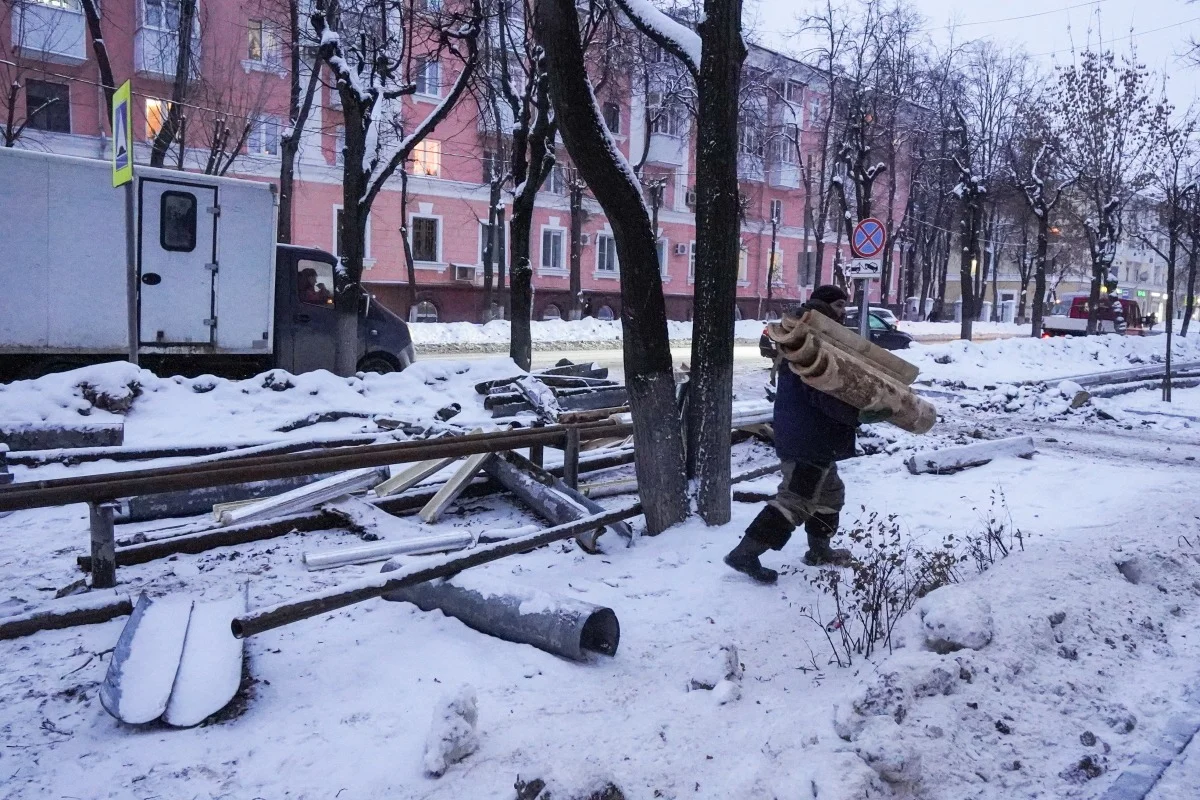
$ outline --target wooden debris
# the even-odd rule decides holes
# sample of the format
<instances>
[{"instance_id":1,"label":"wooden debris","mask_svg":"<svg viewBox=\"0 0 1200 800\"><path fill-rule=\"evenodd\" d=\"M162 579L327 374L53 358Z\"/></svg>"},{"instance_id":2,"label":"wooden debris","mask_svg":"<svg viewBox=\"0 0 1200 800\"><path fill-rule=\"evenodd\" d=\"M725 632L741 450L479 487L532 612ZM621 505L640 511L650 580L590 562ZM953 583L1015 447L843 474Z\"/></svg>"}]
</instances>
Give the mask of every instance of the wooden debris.
<instances>
[{"instance_id":1,"label":"wooden debris","mask_svg":"<svg viewBox=\"0 0 1200 800\"><path fill-rule=\"evenodd\" d=\"M0 618L0 639L10 639L28 635L40 631L66 628L78 625L99 623L132 613L133 603L129 594L95 590L81 595L72 596L56 602L30 608L18 614Z\"/></svg>"},{"instance_id":2,"label":"wooden debris","mask_svg":"<svg viewBox=\"0 0 1200 800\"><path fill-rule=\"evenodd\" d=\"M436 522L447 506L458 497L474 477L495 454L489 453L470 455L465 461L462 467L447 481L429 502L420 512L421 519L427 523Z\"/></svg>"},{"instance_id":3,"label":"wooden debris","mask_svg":"<svg viewBox=\"0 0 1200 800\"><path fill-rule=\"evenodd\" d=\"M966 445L919 452L905 462L911 474L946 474L989 463L993 459L1003 457L1014 457L1031 458L1037 450L1032 435L998 440L983 441Z\"/></svg>"},{"instance_id":4,"label":"wooden debris","mask_svg":"<svg viewBox=\"0 0 1200 800\"><path fill-rule=\"evenodd\" d=\"M405 491L445 468L459 459L455 458L446 458L419 462L409 466L398 474L377 485L372 491L377 497L383 497Z\"/></svg>"}]
</instances>

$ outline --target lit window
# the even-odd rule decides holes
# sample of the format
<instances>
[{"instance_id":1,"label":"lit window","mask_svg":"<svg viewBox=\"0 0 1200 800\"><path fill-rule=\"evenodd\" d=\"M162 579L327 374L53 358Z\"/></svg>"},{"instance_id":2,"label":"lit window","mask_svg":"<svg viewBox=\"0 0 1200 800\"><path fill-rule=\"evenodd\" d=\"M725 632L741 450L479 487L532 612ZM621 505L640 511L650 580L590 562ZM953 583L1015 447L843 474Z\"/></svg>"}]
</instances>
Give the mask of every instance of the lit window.
<instances>
[{"instance_id":1,"label":"lit window","mask_svg":"<svg viewBox=\"0 0 1200 800\"><path fill-rule=\"evenodd\" d=\"M615 240L610 234L600 234L597 238L597 271L603 273L616 274L619 268Z\"/></svg>"},{"instance_id":2,"label":"lit window","mask_svg":"<svg viewBox=\"0 0 1200 800\"><path fill-rule=\"evenodd\" d=\"M548 271L564 271L564 231L557 229L543 229L542 236L541 269Z\"/></svg>"},{"instance_id":3,"label":"lit window","mask_svg":"<svg viewBox=\"0 0 1200 800\"><path fill-rule=\"evenodd\" d=\"M434 97L440 96L440 64L436 59L416 58L414 69L414 78L415 90L417 94Z\"/></svg>"},{"instance_id":4,"label":"lit window","mask_svg":"<svg viewBox=\"0 0 1200 800\"><path fill-rule=\"evenodd\" d=\"M439 259L439 220L435 218L423 217L412 218L411 239L412 254L414 261L430 263L436 263Z\"/></svg>"},{"instance_id":5,"label":"lit window","mask_svg":"<svg viewBox=\"0 0 1200 800\"><path fill-rule=\"evenodd\" d=\"M278 65L281 60L281 41L278 31L275 26L261 20L250 20L248 28L248 60L271 65Z\"/></svg>"},{"instance_id":6,"label":"lit window","mask_svg":"<svg viewBox=\"0 0 1200 800\"><path fill-rule=\"evenodd\" d=\"M426 139L417 144L412 153L412 174L434 177L440 176L441 151L441 141Z\"/></svg>"},{"instance_id":7,"label":"lit window","mask_svg":"<svg viewBox=\"0 0 1200 800\"><path fill-rule=\"evenodd\" d=\"M158 134L165 122L168 110L168 104L166 101L154 99L146 99L145 104L146 130L146 140L153 140Z\"/></svg>"}]
</instances>

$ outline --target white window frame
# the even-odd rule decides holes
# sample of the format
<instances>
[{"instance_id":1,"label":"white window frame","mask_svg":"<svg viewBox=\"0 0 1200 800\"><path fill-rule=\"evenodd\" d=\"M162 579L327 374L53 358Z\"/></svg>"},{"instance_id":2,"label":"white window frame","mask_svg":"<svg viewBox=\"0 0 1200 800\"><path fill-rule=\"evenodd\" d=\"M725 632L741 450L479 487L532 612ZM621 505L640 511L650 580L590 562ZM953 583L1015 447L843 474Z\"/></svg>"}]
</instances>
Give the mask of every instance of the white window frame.
<instances>
[{"instance_id":1,"label":"white window frame","mask_svg":"<svg viewBox=\"0 0 1200 800\"><path fill-rule=\"evenodd\" d=\"M660 256L660 278L663 283L670 283L670 260L671 252L669 239L664 235L656 238L656 245L659 249Z\"/></svg>"},{"instance_id":2,"label":"white window frame","mask_svg":"<svg viewBox=\"0 0 1200 800\"><path fill-rule=\"evenodd\" d=\"M565 276L569 274L568 265L569 260L568 245L568 230L560 225L540 225L539 241L540 247L538 265L539 263L538 274L549 276ZM561 267L546 267L545 262L545 237L547 233L557 233L561 238L560 255Z\"/></svg>"},{"instance_id":3,"label":"white window frame","mask_svg":"<svg viewBox=\"0 0 1200 800\"><path fill-rule=\"evenodd\" d=\"M415 248L413 252L414 267L443 273L447 267L444 257L444 221L441 215L427 213L411 212L408 217L408 232L410 249L414 247L413 237L414 233L414 220L418 218L425 219L433 219L437 221L437 231L438 235L437 246L437 261L432 262L416 260Z\"/></svg>"},{"instance_id":4,"label":"white window frame","mask_svg":"<svg viewBox=\"0 0 1200 800\"><path fill-rule=\"evenodd\" d=\"M545 182L542 187L542 191L561 196L567 194L567 179L566 170L564 165L556 162L547 176Z\"/></svg>"},{"instance_id":5,"label":"white window frame","mask_svg":"<svg viewBox=\"0 0 1200 800\"><path fill-rule=\"evenodd\" d=\"M648 99L647 106L649 117L647 122L651 127L652 134L668 136L675 138L686 138L689 134L689 122L687 113L677 98L664 98L661 92L650 92Z\"/></svg>"},{"instance_id":6,"label":"white window frame","mask_svg":"<svg viewBox=\"0 0 1200 800\"><path fill-rule=\"evenodd\" d=\"M334 136L335 141L334 143L333 160L334 166L340 167L344 165L344 152L346 145L346 133L344 125L339 125L335 127Z\"/></svg>"},{"instance_id":7,"label":"white window frame","mask_svg":"<svg viewBox=\"0 0 1200 800\"><path fill-rule=\"evenodd\" d=\"M484 230L488 227L488 223L480 218L477 224L477 231L478 245L476 250L477 256L477 264L481 267L483 266L484 234ZM493 267L495 264L495 254L493 254Z\"/></svg>"},{"instance_id":8,"label":"white window frame","mask_svg":"<svg viewBox=\"0 0 1200 800\"><path fill-rule=\"evenodd\" d=\"M247 135L247 154L254 156L277 158L279 155L283 124L282 116L265 114L257 117L252 121L251 129ZM267 135L270 123L275 126L274 153L267 146ZM255 148L256 139L260 140Z\"/></svg>"},{"instance_id":9,"label":"white window frame","mask_svg":"<svg viewBox=\"0 0 1200 800\"><path fill-rule=\"evenodd\" d=\"M595 268L593 277L597 279L607 279L612 280L619 279L620 273L619 256L617 255L614 235L608 231L603 231L596 234L596 253ZM601 255L605 248L601 248L601 241L606 238L612 242L613 252L614 270L601 269Z\"/></svg>"},{"instance_id":10,"label":"white window frame","mask_svg":"<svg viewBox=\"0 0 1200 800\"><path fill-rule=\"evenodd\" d=\"M427 59L423 57L417 57L419 79L415 74L413 83L416 88L414 97L438 100L441 98L441 77L440 62L437 58ZM430 90L430 67L433 67L432 93ZM423 81L425 91L421 91L420 85Z\"/></svg>"},{"instance_id":11,"label":"white window frame","mask_svg":"<svg viewBox=\"0 0 1200 800\"><path fill-rule=\"evenodd\" d=\"M740 244L739 253L739 263L737 284L740 286L750 286L749 273L749 247L744 241Z\"/></svg>"},{"instance_id":12,"label":"white window frame","mask_svg":"<svg viewBox=\"0 0 1200 800\"><path fill-rule=\"evenodd\" d=\"M778 223L782 228L783 204L782 199L775 198L777 199L771 199L769 204L770 212L769 220L773 220L778 219ZM779 211L778 217L776 217L775 210L776 206L778 207Z\"/></svg>"},{"instance_id":13,"label":"white window frame","mask_svg":"<svg viewBox=\"0 0 1200 800\"><path fill-rule=\"evenodd\" d=\"M340 262L342 256L338 249L338 212L343 210L344 205L338 204L332 207L331 246L330 250ZM371 216L369 214L365 231L364 252L364 270L371 269L377 261L372 256Z\"/></svg>"},{"instance_id":14,"label":"white window frame","mask_svg":"<svg viewBox=\"0 0 1200 800\"><path fill-rule=\"evenodd\" d=\"M283 42L279 26L267 19L253 19L248 21L246 57L243 61L243 65L248 71L252 69L261 71L278 72L283 68ZM249 33L254 30L255 23L259 26L260 48L260 57L256 59L251 57L249 51Z\"/></svg>"},{"instance_id":15,"label":"white window frame","mask_svg":"<svg viewBox=\"0 0 1200 800\"><path fill-rule=\"evenodd\" d=\"M691 239L689 246L689 259L688 282L690 284L694 284L695 280L696 254L697 254L696 241Z\"/></svg>"},{"instance_id":16,"label":"white window frame","mask_svg":"<svg viewBox=\"0 0 1200 800\"><path fill-rule=\"evenodd\" d=\"M776 268L771 278L771 285L774 287L786 287L786 281L784 276L785 266L785 250L777 240L775 248L775 256ZM771 274L771 251L769 243L767 249L768 269L768 273Z\"/></svg>"}]
</instances>

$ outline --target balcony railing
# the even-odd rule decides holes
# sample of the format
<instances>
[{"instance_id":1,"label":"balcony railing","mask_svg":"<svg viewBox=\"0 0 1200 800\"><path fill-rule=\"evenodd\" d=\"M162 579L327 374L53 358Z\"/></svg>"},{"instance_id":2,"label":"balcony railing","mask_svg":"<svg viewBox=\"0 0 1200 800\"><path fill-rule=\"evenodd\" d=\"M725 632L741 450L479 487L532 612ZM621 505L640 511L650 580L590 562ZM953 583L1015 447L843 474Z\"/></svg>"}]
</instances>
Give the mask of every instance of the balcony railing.
<instances>
[{"instance_id":1,"label":"balcony railing","mask_svg":"<svg viewBox=\"0 0 1200 800\"><path fill-rule=\"evenodd\" d=\"M765 177L764 160L762 156L749 153L739 153L738 158L738 174L740 179L746 181L763 182Z\"/></svg>"},{"instance_id":2,"label":"balcony railing","mask_svg":"<svg viewBox=\"0 0 1200 800\"><path fill-rule=\"evenodd\" d=\"M70 65L79 65L87 60L84 15L70 3L56 4L46 4L34 2L21 2L16 4L16 14L11 27L12 45L20 51L23 56L35 60Z\"/></svg>"}]
</instances>

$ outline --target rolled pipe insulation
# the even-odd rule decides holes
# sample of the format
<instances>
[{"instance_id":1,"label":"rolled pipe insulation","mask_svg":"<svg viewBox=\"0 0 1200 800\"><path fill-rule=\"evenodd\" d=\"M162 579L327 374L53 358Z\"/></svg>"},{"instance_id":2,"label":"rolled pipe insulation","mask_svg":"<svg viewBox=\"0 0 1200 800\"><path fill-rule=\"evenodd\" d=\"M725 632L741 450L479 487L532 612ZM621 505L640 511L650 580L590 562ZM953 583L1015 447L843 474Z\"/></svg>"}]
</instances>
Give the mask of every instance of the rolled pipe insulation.
<instances>
[{"instance_id":1,"label":"rolled pipe insulation","mask_svg":"<svg viewBox=\"0 0 1200 800\"><path fill-rule=\"evenodd\" d=\"M364 564L383 560L396 555L420 555L457 550L469 547L474 541L473 535L464 531L392 541L375 542L367 545L304 553L302 557L304 563L309 572L349 565Z\"/></svg>"},{"instance_id":2,"label":"rolled pipe insulation","mask_svg":"<svg viewBox=\"0 0 1200 800\"><path fill-rule=\"evenodd\" d=\"M450 579L433 581L385 593L385 600L409 602L424 611L439 610L482 633L515 643L531 645L547 652L577 661L586 660L588 651L614 656L619 643L620 631L618 619L612 609L526 587L517 586L482 576L460 575ZM383 572L395 570L398 565L384 564Z\"/></svg>"},{"instance_id":3,"label":"rolled pipe insulation","mask_svg":"<svg viewBox=\"0 0 1200 800\"><path fill-rule=\"evenodd\" d=\"M807 384L860 410L887 410L893 412L888 421L904 430L917 434L927 432L937 422L936 408L926 400L918 396L906 385L861 356L839 348L817 334L808 326L789 316L782 321L769 326L769 335L778 343L780 352L791 371Z\"/></svg>"}]
</instances>

